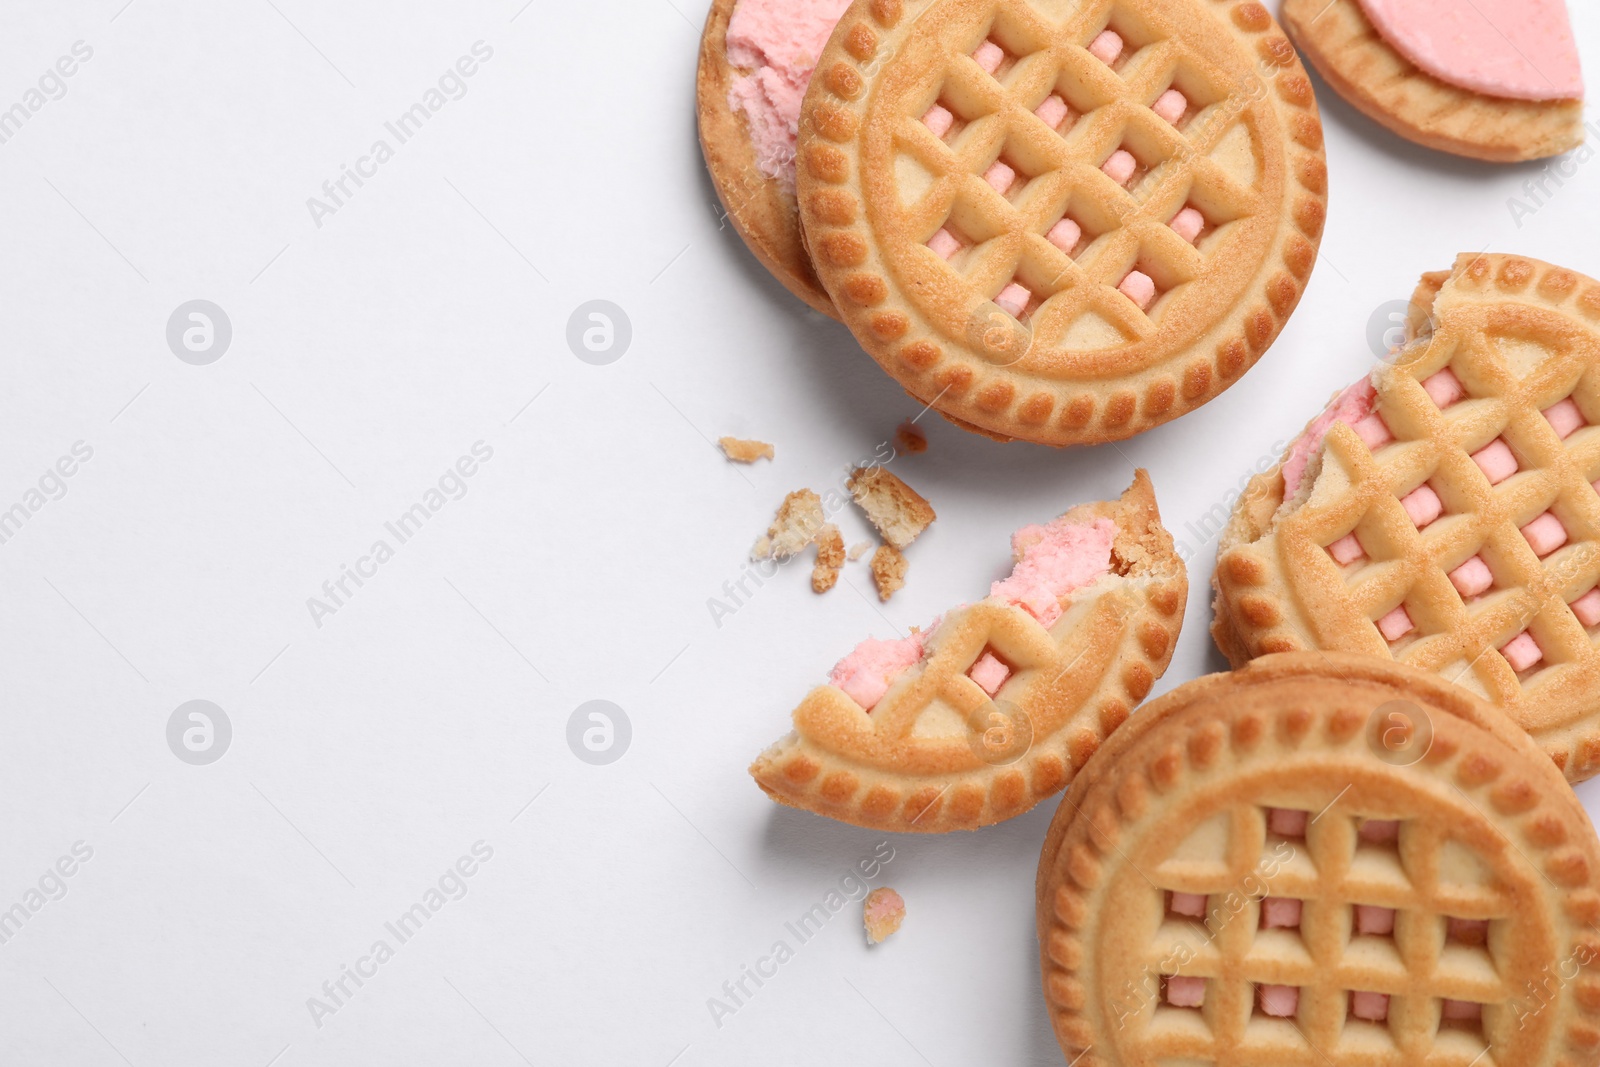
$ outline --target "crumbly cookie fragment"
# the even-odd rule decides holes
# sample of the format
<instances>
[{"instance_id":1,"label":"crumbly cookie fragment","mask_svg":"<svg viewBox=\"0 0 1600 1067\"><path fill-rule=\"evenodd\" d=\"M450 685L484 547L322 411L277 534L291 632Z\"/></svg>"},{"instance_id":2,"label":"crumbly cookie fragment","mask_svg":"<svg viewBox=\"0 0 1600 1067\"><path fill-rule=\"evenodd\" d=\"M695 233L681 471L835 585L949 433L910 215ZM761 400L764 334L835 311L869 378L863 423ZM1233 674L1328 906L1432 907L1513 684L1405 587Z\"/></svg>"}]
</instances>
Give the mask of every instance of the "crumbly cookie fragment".
<instances>
[{"instance_id":1,"label":"crumbly cookie fragment","mask_svg":"<svg viewBox=\"0 0 1600 1067\"><path fill-rule=\"evenodd\" d=\"M750 439L741 439L730 436L719 437L718 444L730 461L749 464L763 458L771 460L775 455L774 445L761 441Z\"/></svg>"},{"instance_id":2,"label":"crumbly cookie fragment","mask_svg":"<svg viewBox=\"0 0 1600 1067\"><path fill-rule=\"evenodd\" d=\"M903 922L906 910L903 898L892 888L885 886L872 890L863 901L863 920L869 944L879 944L897 931Z\"/></svg>"},{"instance_id":3,"label":"crumbly cookie fragment","mask_svg":"<svg viewBox=\"0 0 1600 1067\"><path fill-rule=\"evenodd\" d=\"M895 444L900 450L912 454L919 454L927 451L928 443L925 433L912 420L907 420L898 427L895 434Z\"/></svg>"},{"instance_id":4,"label":"crumbly cookie fragment","mask_svg":"<svg viewBox=\"0 0 1600 1067\"><path fill-rule=\"evenodd\" d=\"M853 498L889 546L904 550L937 516L930 503L897 476L881 466L856 468L846 485Z\"/></svg>"},{"instance_id":5,"label":"crumbly cookie fragment","mask_svg":"<svg viewBox=\"0 0 1600 1067\"><path fill-rule=\"evenodd\" d=\"M830 590L836 583L845 558L845 549L841 532L832 524L825 524L816 537L817 553L811 579L813 591L819 594Z\"/></svg>"},{"instance_id":6,"label":"crumbly cookie fragment","mask_svg":"<svg viewBox=\"0 0 1600 1067\"><path fill-rule=\"evenodd\" d=\"M766 534L754 544L751 555L755 559L785 559L801 551L815 539L825 524L825 517L820 497L812 490L805 488L790 492L779 506L774 519Z\"/></svg>"},{"instance_id":7,"label":"crumbly cookie fragment","mask_svg":"<svg viewBox=\"0 0 1600 1067\"><path fill-rule=\"evenodd\" d=\"M848 551L848 560L855 561L859 559L874 547L870 541L863 541L855 544L851 545Z\"/></svg>"},{"instance_id":8,"label":"crumbly cookie fragment","mask_svg":"<svg viewBox=\"0 0 1600 1067\"><path fill-rule=\"evenodd\" d=\"M903 587L908 567L908 562L898 549L890 545L883 545L876 550L870 562L870 566L881 602L888 601L894 592Z\"/></svg>"}]
</instances>

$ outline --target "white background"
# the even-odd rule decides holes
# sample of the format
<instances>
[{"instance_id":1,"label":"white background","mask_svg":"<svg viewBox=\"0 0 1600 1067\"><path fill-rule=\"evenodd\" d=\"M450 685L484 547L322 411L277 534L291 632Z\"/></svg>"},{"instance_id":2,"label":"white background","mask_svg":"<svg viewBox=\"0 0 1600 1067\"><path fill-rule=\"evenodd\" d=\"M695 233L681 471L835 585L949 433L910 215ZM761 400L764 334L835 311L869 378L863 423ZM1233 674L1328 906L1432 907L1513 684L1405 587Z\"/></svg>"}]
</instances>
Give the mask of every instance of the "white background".
<instances>
[{"instance_id":1,"label":"white background","mask_svg":"<svg viewBox=\"0 0 1600 1067\"><path fill-rule=\"evenodd\" d=\"M790 708L856 640L921 624L1006 571L1010 530L1124 488L1137 464L1150 468L1169 527L1193 552L1187 625L1161 690L1222 666L1207 637L1212 540L1188 531L1369 362L1368 317L1462 251L1513 251L1600 273L1600 165L1585 162L1519 227L1506 202L1545 166L1487 167L1430 153L1382 133L1319 85L1332 194L1322 256L1300 308L1266 359L1200 412L1120 445L1070 451L991 443L924 416L931 449L892 464L941 514L912 550L908 587L880 609L862 562L826 597L811 594L804 565L787 568L718 628L707 610L789 489L830 487L918 409L835 325L790 299L724 227L694 139L693 79L704 0L311 4L303 0L6 4L0 47L0 109L82 39L94 55L0 152L4 225L0 509L17 502L80 439L94 454L0 551L0 910L19 901L77 840L94 854L0 951L0 1063L57 1065L636 1064L1060 1062L1038 992L1032 908L1036 854L1055 802L980 834L898 838L882 875L910 905L903 931L869 952L851 904L719 1027L706 1006L884 838L767 802L744 769L786 727ZM480 839L494 858L319 1029L306 1003ZM305 205L480 39L494 50L466 87L319 228ZM480 439L494 455L414 539L318 628L306 605ZM198 697L225 709L234 737L220 762L191 767L168 750L165 724L179 704ZM232 346L209 366L181 363L164 339L169 314L195 297L217 302L232 321ZM634 732L623 759L591 767L568 750L567 718L592 698L623 707ZM620 361L593 367L568 350L567 318L592 298L623 307L634 335ZM708 444L723 433L774 441L777 462L734 468ZM1600 69L1600 10L1572 12L1590 71ZM847 541L868 532L846 512Z\"/></svg>"}]
</instances>

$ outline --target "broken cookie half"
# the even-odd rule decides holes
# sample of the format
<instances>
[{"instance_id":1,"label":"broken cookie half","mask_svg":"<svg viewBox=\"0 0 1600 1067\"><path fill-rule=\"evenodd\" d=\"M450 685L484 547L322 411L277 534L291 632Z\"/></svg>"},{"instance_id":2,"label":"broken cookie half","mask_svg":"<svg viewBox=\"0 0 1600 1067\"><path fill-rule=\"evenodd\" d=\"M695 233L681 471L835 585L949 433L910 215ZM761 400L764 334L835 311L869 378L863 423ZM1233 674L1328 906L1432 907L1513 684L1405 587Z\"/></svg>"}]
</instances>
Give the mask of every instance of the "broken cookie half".
<instances>
[{"instance_id":1,"label":"broken cookie half","mask_svg":"<svg viewBox=\"0 0 1600 1067\"><path fill-rule=\"evenodd\" d=\"M941 832L986 826L1016 815L1063 788L1109 733L1122 723L1167 667L1182 620L1188 580L1169 533L1162 527L1151 482L1142 469L1120 500L1081 504L1046 525L1029 525L1012 536L1015 570L979 602L954 608L924 630L896 640L867 639L834 667L828 682L813 689L793 712L793 731L763 753L750 768L757 783L775 800L863 827L906 832Z\"/></svg>"}]
</instances>

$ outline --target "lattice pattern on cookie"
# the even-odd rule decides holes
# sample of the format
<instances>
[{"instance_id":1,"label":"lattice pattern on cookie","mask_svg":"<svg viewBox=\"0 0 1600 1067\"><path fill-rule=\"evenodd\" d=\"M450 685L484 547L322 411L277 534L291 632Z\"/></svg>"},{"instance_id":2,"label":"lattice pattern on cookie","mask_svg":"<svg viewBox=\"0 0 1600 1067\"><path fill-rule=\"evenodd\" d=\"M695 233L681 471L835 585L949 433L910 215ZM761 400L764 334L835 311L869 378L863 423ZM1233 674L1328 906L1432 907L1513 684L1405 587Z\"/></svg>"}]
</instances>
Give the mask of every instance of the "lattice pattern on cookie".
<instances>
[{"instance_id":1,"label":"lattice pattern on cookie","mask_svg":"<svg viewBox=\"0 0 1600 1067\"><path fill-rule=\"evenodd\" d=\"M1088 314L1113 325L1124 341L1150 335L1166 292L1198 276L1230 223L1262 212L1263 198L1240 169L1211 157L1223 138L1236 129L1244 86L1230 87L1215 63L1180 37L1167 37L1121 9L1087 5L1066 23L1055 24L1022 0L1000 3L990 27L973 26L936 81L899 120L897 163L907 232L931 240L943 231L985 235L975 253L950 262L950 269L991 300L1015 283L1030 294L1019 308L997 300L1003 310L1034 328L1038 346L1066 345L1075 325ZM1184 209L1197 213L1205 232L1192 240L1175 232L1170 222ZM1133 270L1156 283L1154 293L1142 302L1119 288ZM1064 247L1048 235L1064 220L1087 236ZM994 241L999 235L1025 235L1024 241ZM920 103L926 95L937 102L925 112Z\"/></svg>"},{"instance_id":2,"label":"lattice pattern on cookie","mask_svg":"<svg viewBox=\"0 0 1600 1067\"><path fill-rule=\"evenodd\" d=\"M1315 259L1325 187L1320 131L1309 82L1264 7L1232 0L1062 0L984 0L873 0L847 15L822 61L802 122L802 213L818 268L859 340L904 385L954 419L988 430L1059 445L1127 436L1206 401L1262 353L1294 306Z\"/></svg>"},{"instance_id":3,"label":"lattice pattern on cookie","mask_svg":"<svg viewBox=\"0 0 1600 1067\"><path fill-rule=\"evenodd\" d=\"M1154 1056L1182 1053L1233 1063L1245 1058L1281 1056L1280 1063L1344 1063L1375 1051L1453 1046L1469 1061L1487 1047L1480 1024L1483 1005L1501 1005L1519 991L1507 985L1490 949L1518 936L1511 895L1485 865L1456 861L1471 873L1466 881L1442 857L1460 848L1446 838L1450 827L1427 821L1353 817L1332 793L1320 812L1241 803L1228 810L1227 865L1217 872L1177 874L1157 866L1131 891L1163 895L1192 911L1195 897L1205 901L1202 922L1163 922L1145 955L1146 983L1163 991L1140 1040L1133 1043ZM1273 821L1286 814L1299 824L1274 833ZM1327 1061L1317 1049L1349 1050ZM1197 1044L1197 1024L1208 1037Z\"/></svg>"},{"instance_id":4,"label":"lattice pattern on cookie","mask_svg":"<svg viewBox=\"0 0 1600 1067\"><path fill-rule=\"evenodd\" d=\"M1529 289L1536 266L1525 260L1481 256L1478 280L1457 273L1457 284L1490 292L1491 299L1446 313L1429 343L1412 347L1394 367L1379 369L1376 412L1354 428L1337 425L1326 435L1319 482L1304 505L1279 519L1274 535L1288 584L1312 586L1330 646L1385 655L1445 676L1526 715L1522 721L1566 764L1574 741L1552 742L1555 735L1582 719L1591 750L1600 740L1600 595L1600 492L1600 329L1581 322L1600 318L1600 290L1591 290L1576 321L1535 300L1503 296L1496 288ZM1223 559L1217 577L1233 603L1229 616L1256 625L1284 618L1249 589L1254 563ZM1540 266L1562 302L1579 288L1577 275ZM1266 652L1293 638L1252 631L1252 646ZM1571 761L1569 773L1582 778L1598 752Z\"/></svg>"},{"instance_id":5,"label":"lattice pattern on cookie","mask_svg":"<svg viewBox=\"0 0 1600 1067\"><path fill-rule=\"evenodd\" d=\"M1045 994L1068 1062L1085 1052L1097 1064L1244 1064L1343 1067L1416 1064L1594 1064L1600 1044L1600 891L1600 841L1561 779L1516 730L1458 688L1369 656L1307 654L1269 657L1234 673L1193 681L1148 706L1102 749L1060 809L1041 854L1038 912ZM1369 727L1396 701L1432 729L1427 751L1398 758Z\"/></svg>"}]
</instances>

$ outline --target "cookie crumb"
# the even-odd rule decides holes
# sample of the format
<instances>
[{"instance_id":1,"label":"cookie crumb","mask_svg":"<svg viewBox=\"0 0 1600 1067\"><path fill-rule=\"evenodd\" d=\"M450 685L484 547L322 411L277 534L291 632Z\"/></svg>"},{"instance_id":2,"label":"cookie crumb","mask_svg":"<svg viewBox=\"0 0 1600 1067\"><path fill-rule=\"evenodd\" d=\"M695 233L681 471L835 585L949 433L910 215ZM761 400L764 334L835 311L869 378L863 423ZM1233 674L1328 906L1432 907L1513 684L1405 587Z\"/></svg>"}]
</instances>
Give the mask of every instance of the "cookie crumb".
<instances>
[{"instance_id":1,"label":"cookie crumb","mask_svg":"<svg viewBox=\"0 0 1600 1067\"><path fill-rule=\"evenodd\" d=\"M752 559L785 559L801 551L817 537L826 523L820 497L809 488L792 491L783 500L767 533L752 546Z\"/></svg>"},{"instance_id":2,"label":"cookie crumb","mask_svg":"<svg viewBox=\"0 0 1600 1067\"><path fill-rule=\"evenodd\" d=\"M836 583L845 558L845 549L841 532L832 524L826 524L819 530L816 539L817 553L811 579L813 591L819 594L829 591Z\"/></svg>"},{"instance_id":3,"label":"cookie crumb","mask_svg":"<svg viewBox=\"0 0 1600 1067\"><path fill-rule=\"evenodd\" d=\"M848 553L848 560L855 561L859 559L864 555L873 547L871 541L863 541L855 544L850 547Z\"/></svg>"},{"instance_id":4,"label":"cookie crumb","mask_svg":"<svg viewBox=\"0 0 1600 1067\"><path fill-rule=\"evenodd\" d=\"M899 929L905 917L905 902L895 889L884 886L872 890L863 901L863 920L869 944L879 944Z\"/></svg>"},{"instance_id":5,"label":"cookie crumb","mask_svg":"<svg viewBox=\"0 0 1600 1067\"><path fill-rule=\"evenodd\" d=\"M928 446L926 435L914 422L907 420L898 427L895 434L896 445L905 452L911 454L919 454L925 452Z\"/></svg>"},{"instance_id":6,"label":"cookie crumb","mask_svg":"<svg viewBox=\"0 0 1600 1067\"><path fill-rule=\"evenodd\" d=\"M729 436L722 436L718 442L729 461L749 464L764 458L770 460L775 456L774 446L763 441L741 439Z\"/></svg>"},{"instance_id":7,"label":"cookie crumb","mask_svg":"<svg viewBox=\"0 0 1600 1067\"><path fill-rule=\"evenodd\" d=\"M870 561L870 565L879 596L881 601L888 601L895 591L903 587L908 565L906 558L893 545L883 545L878 548Z\"/></svg>"},{"instance_id":8,"label":"cookie crumb","mask_svg":"<svg viewBox=\"0 0 1600 1067\"><path fill-rule=\"evenodd\" d=\"M854 500L889 545L897 549L906 548L937 517L929 502L897 476L881 466L856 468L846 485Z\"/></svg>"}]
</instances>

